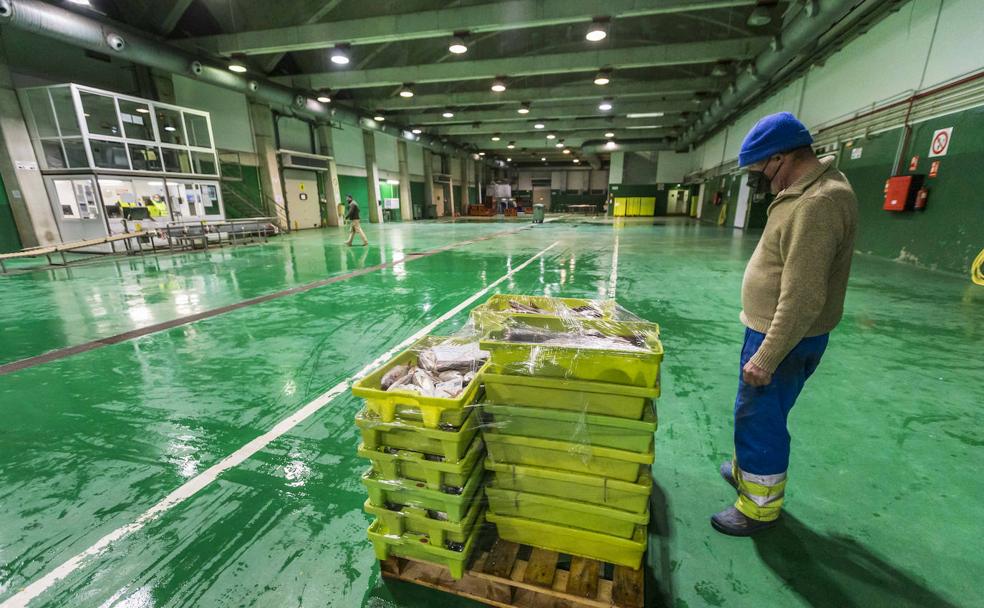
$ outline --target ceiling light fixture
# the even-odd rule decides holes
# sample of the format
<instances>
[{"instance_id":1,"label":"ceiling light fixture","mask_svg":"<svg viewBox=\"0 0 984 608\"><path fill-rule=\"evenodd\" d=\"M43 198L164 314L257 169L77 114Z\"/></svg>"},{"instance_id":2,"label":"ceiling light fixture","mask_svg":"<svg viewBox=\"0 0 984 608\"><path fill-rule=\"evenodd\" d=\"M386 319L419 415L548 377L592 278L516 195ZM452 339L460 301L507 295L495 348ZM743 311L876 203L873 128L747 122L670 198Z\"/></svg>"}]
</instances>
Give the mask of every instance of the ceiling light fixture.
<instances>
[{"instance_id":1,"label":"ceiling light fixture","mask_svg":"<svg viewBox=\"0 0 984 608\"><path fill-rule=\"evenodd\" d=\"M413 128L411 132L416 135L420 135L422 132L423 131L419 128Z\"/></svg>"},{"instance_id":2,"label":"ceiling light fixture","mask_svg":"<svg viewBox=\"0 0 984 608\"><path fill-rule=\"evenodd\" d=\"M606 143L605 147L610 150L616 148L617 144L613 141L612 142L611 140Z\"/></svg>"},{"instance_id":3,"label":"ceiling light fixture","mask_svg":"<svg viewBox=\"0 0 984 608\"><path fill-rule=\"evenodd\" d=\"M571 150L567 148L565 148L564 150L563 148L563 153L568 155L571 154Z\"/></svg>"},{"instance_id":4,"label":"ceiling light fixture","mask_svg":"<svg viewBox=\"0 0 984 608\"><path fill-rule=\"evenodd\" d=\"M504 92L506 89L505 79L502 77L497 77L493 82L491 86L491 90L498 93L500 92Z\"/></svg>"},{"instance_id":5,"label":"ceiling light fixture","mask_svg":"<svg viewBox=\"0 0 984 608\"><path fill-rule=\"evenodd\" d=\"M580 160L576 158L574 158L573 161L573 163L578 164L580 163Z\"/></svg>"},{"instance_id":6,"label":"ceiling light fixture","mask_svg":"<svg viewBox=\"0 0 984 608\"><path fill-rule=\"evenodd\" d=\"M484 157L486 153L483 151L478 153L480 157L481 156Z\"/></svg>"},{"instance_id":7,"label":"ceiling light fixture","mask_svg":"<svg viewBox=\"0 0 984 608\"><path fill-rule=\"evenodd\" d=\"M647 112L645 113L632 113L626 114L627 118L633 119L646 118L656 118L665 116L663 112Z\"/></svg>"},{"instance_id":8,"label":"ceiling light fixture","mask_svg":"<svg viewBox=\"0 0 984 608\"><path fill-rule=\"evenodd\" d=\"M400 89L398 93L400 97L407 98L411 98L415 95L412 86L409 84L404 84Z\"/></svg>"},{"instance_id":9,"label":"ceiling light fixture","mask_svg":"<svg viewBox=\"0 0 984 608\"><path fill-rule=\"evenodd\" d=\"M547 158L546 160L546 157L541 157L541 161L546 162Z\"/></svg>"},{"instance_id":10,"label":"ceiling light fixture","mask_svg":"<svg viewBox=\"0 0 984 608\"><path fill-rule=\"evenodd\" d=\"M610 111L613 107L613 103L611 99L606 98L599 104L598 109L602 111Z\"/></svg>"},{"instance_id":11,"label":"ceiling light fixture","mask_svg":"<svg viewBox=\"0 0 984 608\"><path fill-rule=\"evenodd\" d=\"M452 118L454 117L454 113L449 110L442 113L442 117L447 118Z\"/></svg>"},{"instance_id":12,"label":"ceiling light fixture","mask_svg":"<svg viewBox=\"0 0 984 608\"><path fill-rule=\"evenodd\" d=\"M507 145L507 149L514 149L515 147L515 143L514 141L510 141Z\"/></svg>"},{"instance_id":13,"label":"ceiling light fixture","mask_svg":"<svg viewBox=\"0 0 984 608\"><path fill-rule=\"evenodd\" d=\"M386 121L384 116L380 114L376 114L373 118L376 122L382 122Z\"/></svg>"},{"instance_id":14,"label":"ceiling light fixture","mask_svg":"<svg viewBox=\"0 0 984 608\"><path fill-rule=\"evenodd\" d=\"M143 114L149 114L150 110L145 107L138 107L140 108L136 108L136 112Z\"/></svg>"},{"instance_id":15,"label":"ceiling light fixture","mask_svg":"<svg viewBox=\"0 0 984 608\"><path fill-rule=\"evenodd\" d=\"M501 138L499 134L495 134L491 137L491 141L493 141L497 142L501 140Z\"/></svg>"},{"instance_id":16,"label":"ceiling light fixture","mask_svg":"<svg viewBox=\"0 0 984 608\"><path fill-rule=\"evenodd\" d=\"M556 138L556 135L552 133L548 133L546 136L546 139L551 140Z\"/></svg>"},{"instance_id":17,"label":"ceiling light fixture","mask_svg":"<svg viewBox=\"0 0 984 608\"><path fill-rule=\"evenodd\" d=\"M608 29L609 27L608 18L598 18L594 20L586 33L586 40L593 42L597 42L605 39L608 35Z\"/></svg>"},{"instance_id":18,"label":"ceiling light fixture","mask_svg":"<svg viewBox=\"0 0 984 608\"><path fill-rule=\"evenodd\" d=\"M350 46L347 44L338 44L332 49L330 57L331 62L340 65L346 65L350 62L350 58L348 57L347 50Z\"/></svg>"},{"instance_id":19,"label":"ceiling light fixture","mask_svg":"<svg viewBox=\"0 0 984 608\"><path fill-rule=\"evenodd\" d=\"M318 91L316 100L322 103L326 104L331 102L331 93L329 89L322 89Z\"/></svg>"},{"instance_id":20,"label":"ceiling light fixture","mask_svg":"<svg viewBox=\"0 0 984 608\"><path fill-rule=\"evenodd\" d=\"M512 158L506 158L506 162L512 162Z\"/></svg>"},{"instance_id":21,"label":"ceiling light fixture","mask_svg":"<svg viewBox=\"0 0 984 608\"><path fill-rule=\"evenodd\" d=\"M601 86L608 85L611 81L611 72L608 70L602 70L597 73L594 80L594 84Z\"/></svg>"},{"instance_id":22,"label":"ceiling light fixture","mask_svg":"<svg viewBox=\"0 0 984 608\"><path fill-rule=\"evenodd\" d=\"M164 130L170 132L174 132L177 130L176 127L169 125L168 125L164 127Z\"/></svg>"},{"instance_id":23,"label":"ceiling light fixture","mask_svg":"<svg viewBox=\"0 0 984 608\"><path fill-rule=\"evenodd\" d=\"M615 133L610 131L604 133L604 137L607 138L613 138L615 135Z\"/></svg>"},{"instance_id":24,"label":"ceiling light fixture","mask_svg":"<svg viewBox=\"0 0 984 608\"><path fill-rule=\"evenodd\" d=\"M659 128L662 126L653 124L654 125L646 125L630 126L626 127L626 128L631 130L648 129L652 129Z\"/></svg>"},{"instance_id":25,"label":"ceiling light fixture","mask_svg":"<svg viewBox=\"0 0 984 608\"><path fill-rule=\"evenodd\" d=\"M467 33L456 33L449 44L448 51L454 54L464 54L468 49L465 40L467 36Z\"/></svg>"},{"instance_id":26,"label":"ceiling light fixture","mask_svg":"<svg viewBox=\"0 0 984 608\"><path fill-rule=\"evenodd\" d=\"M238 73L243 73L247 72L247 67L245 63L245 56L242 54L233 54L230 61L228 65L228 69L233 72Z\"/></svg>"},{"instance_id":27,"label":"ceiling light fixture","mask_svg":"<svg viewBox=\"0 0 984 608\"><path fill-rule=\"evenodd\" d=\"M528 114L530 111L530 105L532 105L528 102L523 102L520 106L517 111L520 114Z\"/></svg>"},{"instance_id":28,"label":"ceiling light fixture","mask_svg":"<svg viewBox=\"0 0 984 608\"><path fill-rule=\"evenodd\" d=\"M559 141L555 144L555 148L563 148L564 146L564 144L562 140L560 141Z\"/></svg>"},{"instance_id":29,"label":"ceiling light fixture","mask_svg":"<svg viewBox=\"0 0 984 608\"><path fill-rule=\"evenodd\" d=\"M537 122L539 123L534 123L533 126L536 129L543 129L545 128L545 124L543 123Z\"/></svg>"}]
</instances>

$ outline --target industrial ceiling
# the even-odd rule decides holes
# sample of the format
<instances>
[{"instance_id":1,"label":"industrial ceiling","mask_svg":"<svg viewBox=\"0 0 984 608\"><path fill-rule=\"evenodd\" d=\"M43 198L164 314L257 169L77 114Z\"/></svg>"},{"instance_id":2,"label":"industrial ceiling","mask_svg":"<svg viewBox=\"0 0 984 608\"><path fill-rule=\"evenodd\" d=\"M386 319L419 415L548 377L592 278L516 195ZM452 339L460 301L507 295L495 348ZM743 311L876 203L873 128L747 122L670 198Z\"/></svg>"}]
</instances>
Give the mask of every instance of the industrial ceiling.
<instances>
[{"instance_id":1,"label":"industrial ceiling","mask_svg":"<svg viewBox=\"0 0 984 608\"><path fill-rule=\"evenodd\" d=\"M514 162L572 162L585 142L646 140L655 148L680 149L703 140L738 111L761 100L762 94L835 49L899 2L891 0L559 0L410 0L388 1L338 0L66 0L49 4L70 8L81 15L125 23L186 54L240 69L246 77L268 79L281 86L368 117L381 116L390 125Z\"/></svg>"}]
</instances>

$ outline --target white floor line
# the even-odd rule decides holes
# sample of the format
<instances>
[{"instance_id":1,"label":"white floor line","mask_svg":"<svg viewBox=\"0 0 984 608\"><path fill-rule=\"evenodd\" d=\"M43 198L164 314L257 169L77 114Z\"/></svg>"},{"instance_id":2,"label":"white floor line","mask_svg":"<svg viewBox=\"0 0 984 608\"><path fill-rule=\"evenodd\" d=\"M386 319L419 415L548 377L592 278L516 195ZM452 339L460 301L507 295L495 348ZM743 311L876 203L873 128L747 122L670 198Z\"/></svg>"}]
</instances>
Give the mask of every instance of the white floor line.
<instances>
[{"instance_id":1,"label":"white floor line","mask_svg":"<svg viewBox=\"0 0 984 608\"><path fill-rule=\"evenodd\" d=\"M473 295L367 365L354 375L339 383L281 421L269 431L251 441L176 489L133 521L107 534L91 546L25 587L2 603L0 608L23 608L53 585L84 565L87 559L97 555L117 541L140 529L165 512L183 502L214 481L224 472L240 464L347 391L354 382L363 377L447 320L453 317L494 288L541 257L560 242L556 241Z\"/></svg>"},{"instance_id":2,"label":"white floor line","mask_svg":"<svg viewBox=\"0 0 984 608\"><path fill-rule=\"evenodd\" d=\"M612 267L610 275L608 294L608 298L614 300L616 297L616 292L618 276L618 262L620 239L618 233L616 233L612 259Z\"/></svg>"}]
</instances>

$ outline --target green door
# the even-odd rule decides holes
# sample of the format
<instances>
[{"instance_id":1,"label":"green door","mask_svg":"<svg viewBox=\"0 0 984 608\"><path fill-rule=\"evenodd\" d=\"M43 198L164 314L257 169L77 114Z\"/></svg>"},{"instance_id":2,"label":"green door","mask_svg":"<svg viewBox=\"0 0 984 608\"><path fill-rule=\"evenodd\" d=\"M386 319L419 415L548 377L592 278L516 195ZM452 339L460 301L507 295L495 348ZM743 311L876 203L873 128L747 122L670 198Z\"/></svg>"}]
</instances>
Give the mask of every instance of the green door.
<instances>
[{"instance_id":1,"label":"green door","mask_svg":"<svg viewBox=\"0 0 984 608\"><path fill-rule=\"evenodd\" d=\"M2 178L0 178L0 253L5 253L19 251L22 247L14 221L13 214L3 185Z\"/></svg>"}]
</instances>

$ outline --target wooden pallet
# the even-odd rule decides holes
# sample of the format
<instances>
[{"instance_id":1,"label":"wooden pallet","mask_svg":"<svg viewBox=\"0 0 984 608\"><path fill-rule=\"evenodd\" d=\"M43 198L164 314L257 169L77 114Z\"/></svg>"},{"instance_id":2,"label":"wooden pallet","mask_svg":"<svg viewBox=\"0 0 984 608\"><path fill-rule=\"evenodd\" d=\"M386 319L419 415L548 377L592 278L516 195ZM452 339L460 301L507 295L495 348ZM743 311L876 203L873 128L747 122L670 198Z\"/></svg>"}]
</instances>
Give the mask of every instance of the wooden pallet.
<instances>
[{"instance_id":1,"label":"wooden pallet","mask_svg":"<svg viewBox=\"0 0 984 608\"><path fill-rule=\"evenodd\" d=\"M496 539L488 550L476 550L477 555L461 581L453 580L448 569L442 566L393 556L379 564L384 577L408 582L443 591L501 608L644 608L644 569L634 570L585 558L564 556L555 552Z\"/></svg>"}]
</instances>

